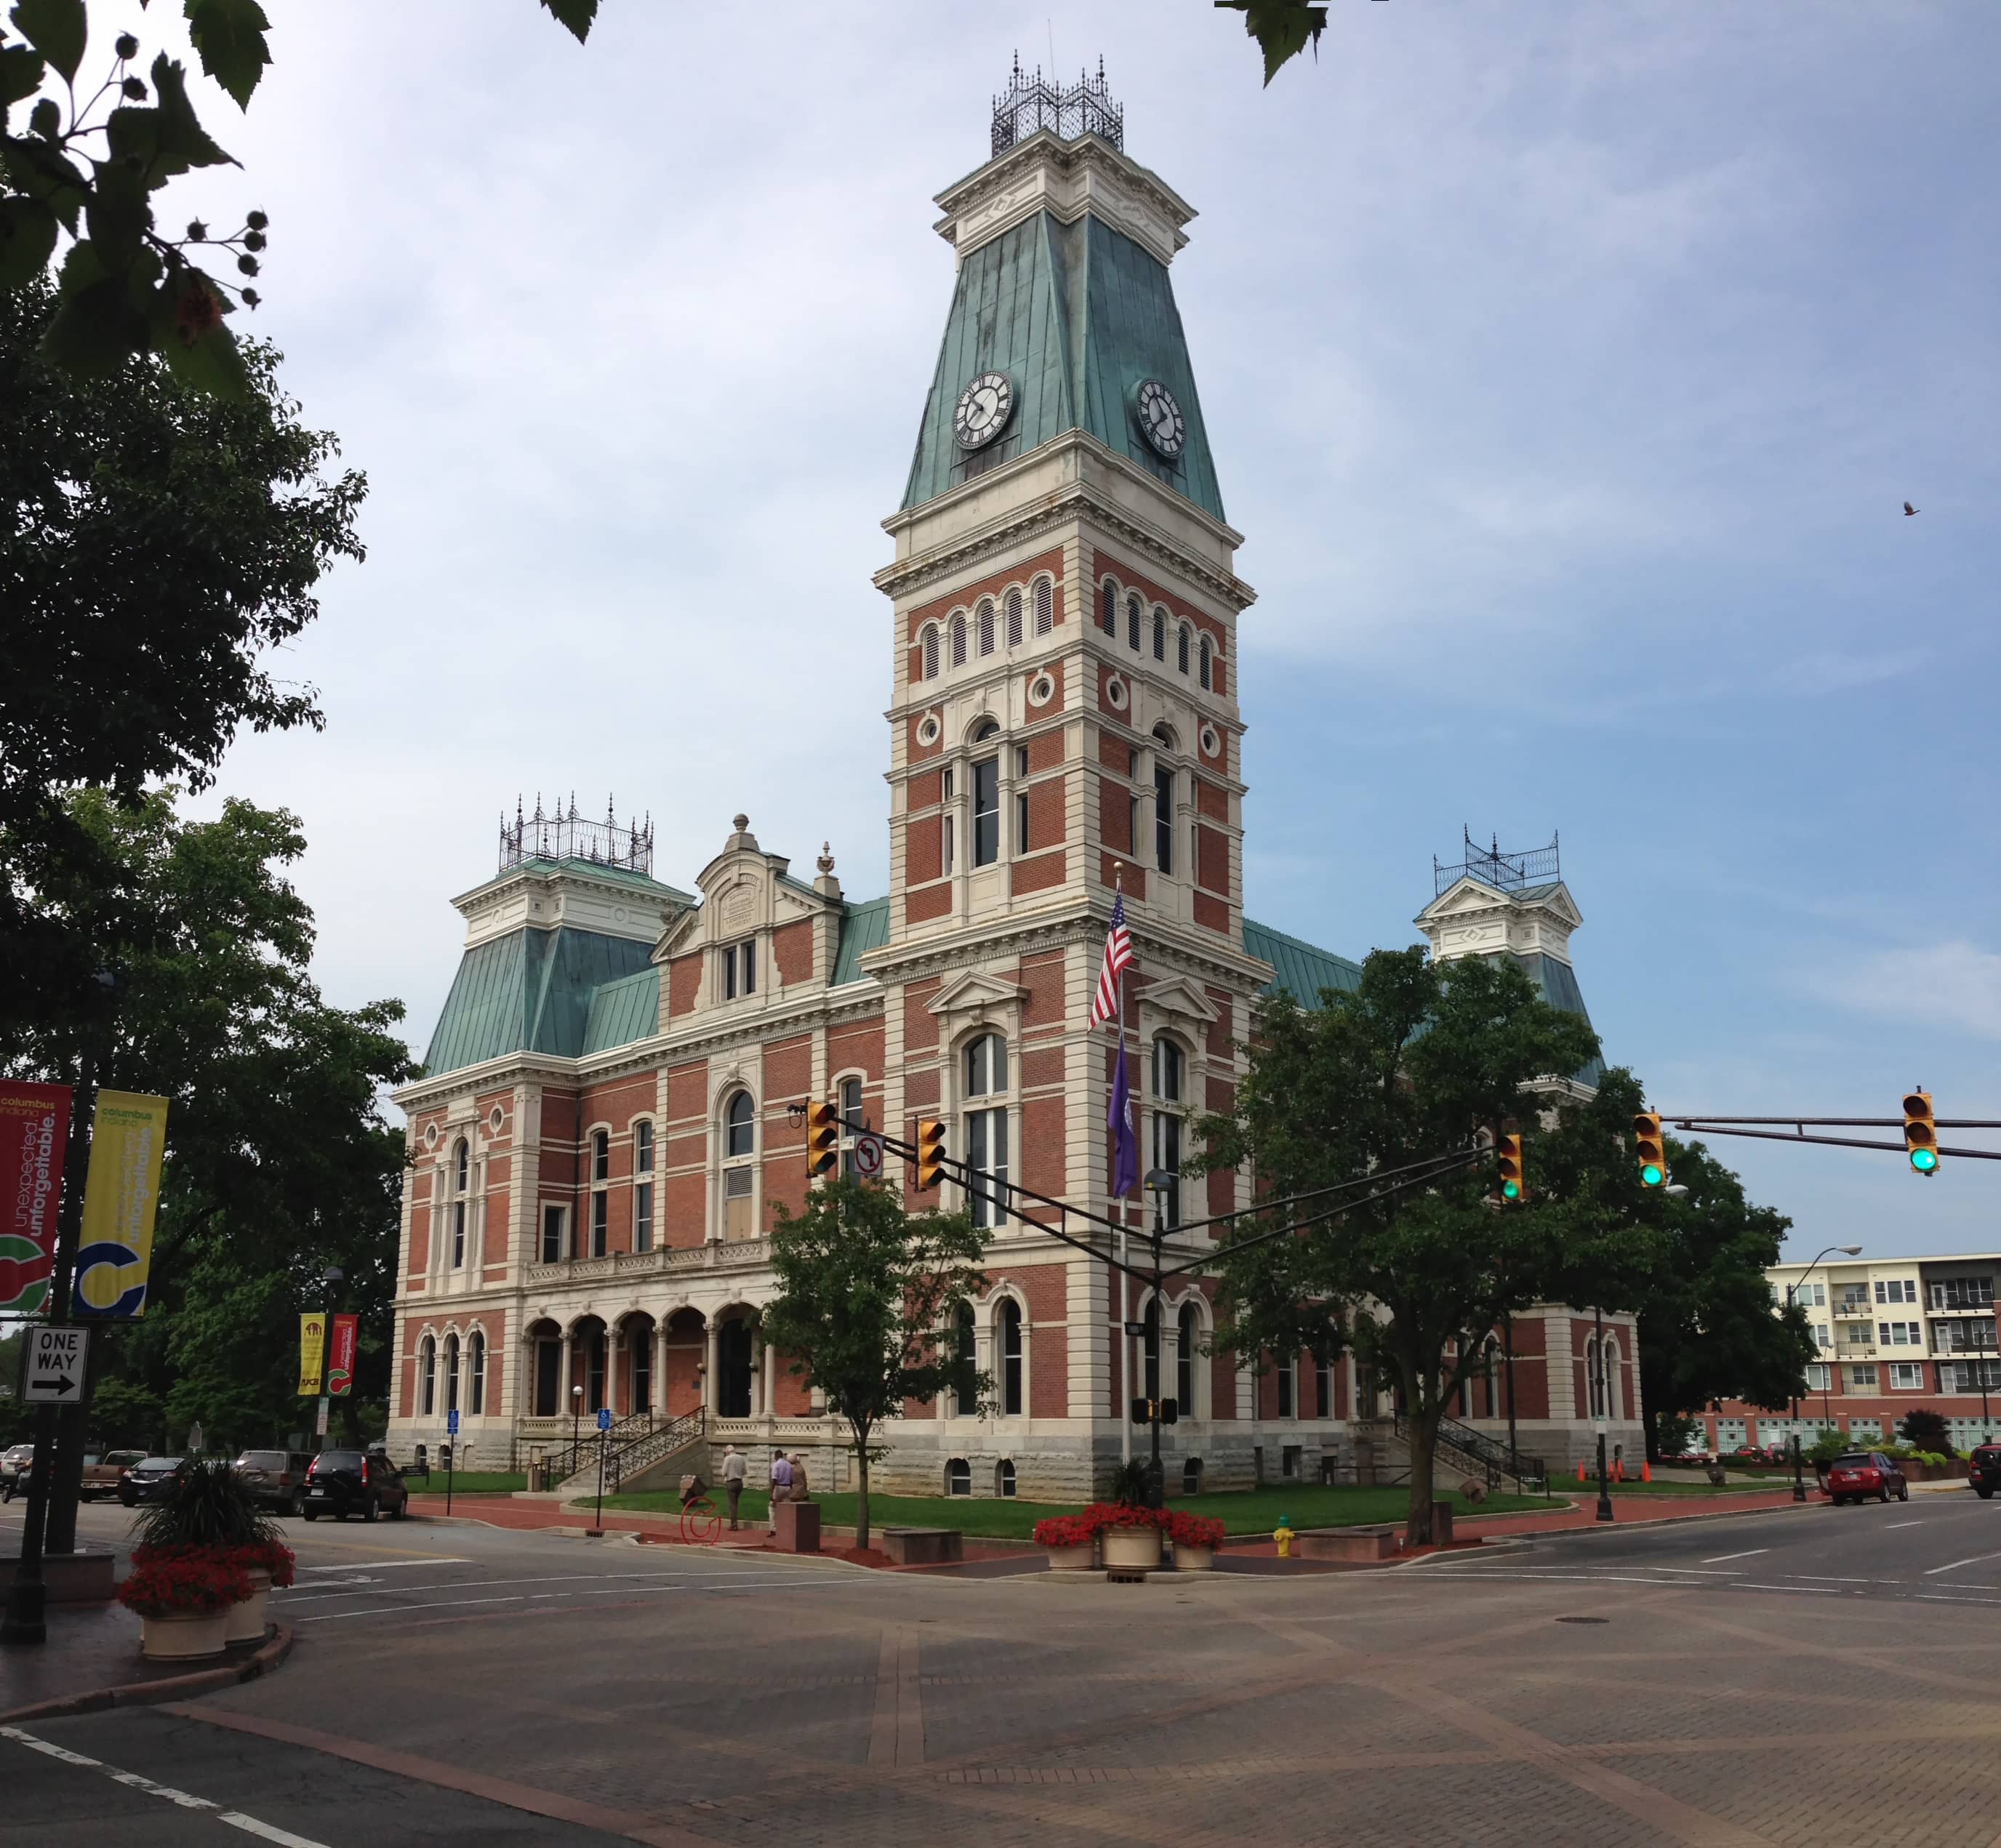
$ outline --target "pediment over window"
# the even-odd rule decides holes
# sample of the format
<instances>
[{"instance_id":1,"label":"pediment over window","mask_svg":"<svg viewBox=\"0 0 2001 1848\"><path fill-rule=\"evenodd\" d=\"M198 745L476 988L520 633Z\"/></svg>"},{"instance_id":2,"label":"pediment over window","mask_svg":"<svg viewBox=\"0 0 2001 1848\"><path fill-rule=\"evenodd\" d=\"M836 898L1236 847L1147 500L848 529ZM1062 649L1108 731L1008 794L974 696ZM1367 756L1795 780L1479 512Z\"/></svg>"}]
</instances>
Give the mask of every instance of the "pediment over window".
<instances>
[{"instance_id":1,"label":"pediment over window","mask_svg":"<svg viewBox=\"0 0 2001 1848\"><path fill-rule=\"evenodd\" d=\"M1174 976L1149 985L1139 997L1142 1009L1151 1009L1170 1017L1206 1025L1217 1021L1220 1014L1200 986L1185 976Z\"/></svg>"},{"instance_id":2,"label":"pediment over window","mask_svg":"<svg viewBox=\"0 0 2001 1848\"><path fill-rule=\"evenodd\" d=\"M1026 999L1027 991L1018 983L980 971L969 971L948 982L928 1004L928 1011L941 1019L994 1016L1017 1008Z\"/></svg>"}]
</instances>

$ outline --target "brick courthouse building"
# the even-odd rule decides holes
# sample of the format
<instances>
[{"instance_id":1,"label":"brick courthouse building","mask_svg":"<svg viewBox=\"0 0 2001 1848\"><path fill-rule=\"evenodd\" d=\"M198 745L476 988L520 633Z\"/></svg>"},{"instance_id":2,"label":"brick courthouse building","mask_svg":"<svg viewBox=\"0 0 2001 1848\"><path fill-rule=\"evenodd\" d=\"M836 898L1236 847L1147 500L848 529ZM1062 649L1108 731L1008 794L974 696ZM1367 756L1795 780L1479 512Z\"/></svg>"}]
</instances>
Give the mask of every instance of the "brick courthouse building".
<instances>
[{"instance_id":1,"label":"brick courthouse building","mask_svg":"<svg viewBox=\"0 0 2001 1848\"><path fill-rule=\"evenodd\" d=\"M392 1446L437 1445L455 1408L471 1464L498 1467L569 1439L574 1409L644 1421L706 1407L712 1436L814 1452L816 1486L846 1481L837 1432L759 1334L773 1208L804 1199L804 1126L791 1108L821 1096L905 1136L919 1114L947 1119L952 1150L994 1175L1106 1213L1108 1035L1085 1027L1119 865L1137 952L1128 1004L1146 1168L1178 1170L1194 1114L1228 1105L1259 996L1349 986L1355 966L1244 918L1237 625L1248 606L1168 273L1193 210L1122 150L1122 121L1098 78L1060 92L1018 75L995 112L992 159L939 197L957 281L881 588L888 602L890 892L851 900L824 852L809 879L759 842L743 816L685 890L653 878L649 829L519 814L503 830L499 872L456 901L468 924L464 959L418 1081L403 1090L411 1154L396 1309ZM1102 1481L1132 1436L1122 1410L1152 1376L1184 1409L1167 1438L1170 1483L1220 1487L1345 1466L1376 1401L1350 1363L1318 1373L1307 1356L1248 1371L1206 1354L1213 1286L1178 1279L1161 1306L1039 1231L1035 1212L996 1218L973 1335L996 1394L990 1416L918 1406L892 1429L880 1481L907 1490L1077 1499ZM1554 997L1582 1008L1566 947L1578 917L1565 888L1496 856L1444 880L1419 919L1439 954L1516 952ZM1586 1317L1557 1309L1517 1320L1512 1373L1522 1450L1564 1463L1587 1448ZM1630 1324L1607 1318L1613 1440L1639 1450ZM1188 1180L1166 1204L1176 1224L1247 1203L1244 1176ZM1508 1369L1498 1361L1461 1408L1477 1427L1505 1433Z\"/></svg>"}]
</instances>

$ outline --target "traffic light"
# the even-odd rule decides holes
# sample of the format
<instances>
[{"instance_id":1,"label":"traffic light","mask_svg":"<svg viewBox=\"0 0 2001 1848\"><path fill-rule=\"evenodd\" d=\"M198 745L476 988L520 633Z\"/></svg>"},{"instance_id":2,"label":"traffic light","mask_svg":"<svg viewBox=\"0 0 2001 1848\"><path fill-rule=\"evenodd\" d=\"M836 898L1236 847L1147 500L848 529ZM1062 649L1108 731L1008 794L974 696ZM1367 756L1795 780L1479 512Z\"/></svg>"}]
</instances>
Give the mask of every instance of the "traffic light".
<instances>
[{"instance_id":1,"label":"traffic light","mask_svg":"<svg viewBox=\"0 0 2001 1848\"><path fill-rule=\"evenodd\" d=\"M945 1124L942 1119L918 1119L916 1143L917 1150L916 1188L921 1192L936 1188L944 1178L943 1166L945 1158Z\"/></svg>"},{"instance_id":2,"label":"traffic light","mask_svg":"<svg viewBox=\"0 0 2001 1848\"><path fill-rule=\"evenodd\" d=\"M1937 1171L1940 1160L1932 1099L1929 1093L1914 1090L1902 1098L1905 1140L1909 1160L1912 1170L1927 1176Z\"/></svg>"},{"instance_id":3,"label":"traffic light","mask_svg":"<svg viewBox=\"0 0 2001 1848\"><path fill-rule=\"evenodd\" d=\"M1633 1119L1635 1150L1643 1185L1650 1188L1661 1186L1665 1178L1665 1150L1661 1117L1658 1112L1644 1112L1636 1114Z\"/></svg>"},{"instance_id":4,"label":"traffic light","mask_svg":"<svg viewBox=\"0 0 2001 1848\"><path fill-rule=\"evenodd\" d=\"M809 1176L818 1176L830 1171L837 1164L840 1127L835 1107L830 1102L817 1101L809 1105L807 1114L807 1166Z\"/></svg>"},{"instance_id":5,"label":"traffic light","mask_svg":"<svg viewBox=\"0 0 2001 1848\"><path fill-rule=\"evenodd\" d=\"M1174 1425L1178 1422L1178 1401L1170 1397L1160 1401L1160 1422L1164 1425Z\"/></svg>"},{"instance_id":6,"label":"traffic light","mask_svg":"<svg viewBox=\"0 0 2001 1848\"><path fill-rule=\"evenodd\" d=\"M1130 1402L1130 1422L1136 1425L1146 1425L1150 1422L1150 1401L1144 1397L1133 1397Z\"/></svg>"},{"instance_id":7,"label":"traffic light","mask_svg":"<svg viewBox=\"0 0 2001 1848\"><path fill-rule=\"evenodd\" d=\"M1525 1185L1522 1138L1514 1119L1509 1119L1496 1136L1496 1148L1502 1195L1505 1201L1520 1201L1525 1195Z\"/></svg>"}]
</instances>

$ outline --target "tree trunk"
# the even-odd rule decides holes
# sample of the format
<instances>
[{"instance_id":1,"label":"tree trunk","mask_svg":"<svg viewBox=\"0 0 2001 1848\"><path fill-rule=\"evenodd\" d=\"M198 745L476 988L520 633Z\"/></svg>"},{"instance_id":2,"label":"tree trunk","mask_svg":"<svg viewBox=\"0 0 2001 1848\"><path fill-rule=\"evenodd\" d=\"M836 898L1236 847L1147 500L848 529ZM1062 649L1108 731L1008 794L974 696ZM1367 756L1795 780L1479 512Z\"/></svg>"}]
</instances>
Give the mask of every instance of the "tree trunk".
<instances>
[{"instance_id":1,"label":"tree trunk","mask_svg":"<svg viewBox=\"0 0 2001 1848\"><path fill-rule=\"evenodd\" d=\"M1427 1545L1432 1542L1435 1443L1441 1408L1413 1411L1408 1421L1408 1443L1411 1460L1410 1498L1405 1538L1407 1546Z\"/></svg>"},{"instance_id":2,"label":"tree trunk","mask_svg":"<svg viewBox=\"0 0 2001 1848\"><path fill-rule=\"evenodd\" d=\"M858 1470L856 1530L856 1546L865 1550L869 1546L871 1532L869 1495L869 1458L867 1429L858 1424L853 1426Z\"/></svg>"}]
</instances>

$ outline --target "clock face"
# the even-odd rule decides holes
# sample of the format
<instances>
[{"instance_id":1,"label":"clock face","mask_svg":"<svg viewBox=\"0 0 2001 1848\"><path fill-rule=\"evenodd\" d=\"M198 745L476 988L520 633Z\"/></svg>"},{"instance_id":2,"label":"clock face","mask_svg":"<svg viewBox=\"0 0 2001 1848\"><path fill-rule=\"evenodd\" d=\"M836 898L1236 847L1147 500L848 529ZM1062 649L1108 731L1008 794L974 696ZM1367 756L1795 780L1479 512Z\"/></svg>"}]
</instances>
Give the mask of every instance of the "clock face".
<instances>
[{"instance_id":1,"label":"clock face","mask_svg":"<svg viewBox=\"0 0 2001 1848\"><path fill-rule=\"evenodd\" d=\"M1181 454L1185 442L1185 423L1181 408L1164 385L1157 380L1149 379L1141 382L1136 394L1135 407L1141 432L1150 446L1162 457L1172 460Z\"/></svg>"},{"instance_id":2,"label":"clock face","mask_svg":"<svg viewBox=\"0 0 2001 1848\"><path fill-rule=\"evenodd\" d=\"M1013 407L1012 388L1005 374L998 372L987 372L975 378L965 389L957 402L953 423L958 443L968 450L980 448L997 437L1007 425Z\"/></svg>"}]
</instances>

